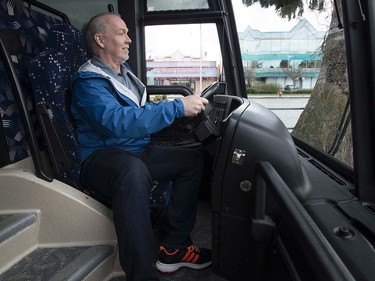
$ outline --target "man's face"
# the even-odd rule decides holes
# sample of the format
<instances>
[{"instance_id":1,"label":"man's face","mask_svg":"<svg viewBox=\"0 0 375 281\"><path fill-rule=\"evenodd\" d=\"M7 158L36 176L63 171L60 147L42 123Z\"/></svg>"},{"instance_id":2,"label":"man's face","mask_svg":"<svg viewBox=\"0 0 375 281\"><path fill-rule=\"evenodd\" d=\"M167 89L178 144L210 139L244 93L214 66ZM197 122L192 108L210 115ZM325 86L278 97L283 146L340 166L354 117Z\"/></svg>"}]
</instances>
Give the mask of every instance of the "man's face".
<instances>
[{"instance_id":1,"label":"man's face","mask_svg":"<svg viewBox=\"0 0 375 281\"><path fill-rule=\"evenodd\" d=\"M104 48L103 49L108 57L117 64L121 64L125 62L125 61L129 59L129 46L132 41L128 35L128 29L124 21L120 17L116 16L108 16L106 20L107 20L107 28L106 32L102 36L102 40Z\"/></svg>"}]
</instances>

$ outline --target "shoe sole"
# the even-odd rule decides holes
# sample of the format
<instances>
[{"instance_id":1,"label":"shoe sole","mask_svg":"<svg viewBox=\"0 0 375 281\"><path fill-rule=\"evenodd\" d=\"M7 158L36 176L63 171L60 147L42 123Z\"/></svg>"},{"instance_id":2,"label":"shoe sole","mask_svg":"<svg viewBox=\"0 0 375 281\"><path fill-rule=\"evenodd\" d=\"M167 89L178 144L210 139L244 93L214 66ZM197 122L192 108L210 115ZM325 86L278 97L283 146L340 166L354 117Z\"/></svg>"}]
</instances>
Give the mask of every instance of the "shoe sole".
<instances>
[{"instance_id":1,"label":"shoe sole","mask_svg":"<svg viewBox=\"0 0 375 281\"><path fill-rule=\"evenodd\" d=\"M194 269L202 269L206 268L211 265L212 261L207 262L203 264L196 264L188 262L183 262L172 264L166 264L162 263L159 261L157 261L156 264L156 269L164 273L171 273L176 271L182 267L186 267Z\"/></svg>"}]
</instances>

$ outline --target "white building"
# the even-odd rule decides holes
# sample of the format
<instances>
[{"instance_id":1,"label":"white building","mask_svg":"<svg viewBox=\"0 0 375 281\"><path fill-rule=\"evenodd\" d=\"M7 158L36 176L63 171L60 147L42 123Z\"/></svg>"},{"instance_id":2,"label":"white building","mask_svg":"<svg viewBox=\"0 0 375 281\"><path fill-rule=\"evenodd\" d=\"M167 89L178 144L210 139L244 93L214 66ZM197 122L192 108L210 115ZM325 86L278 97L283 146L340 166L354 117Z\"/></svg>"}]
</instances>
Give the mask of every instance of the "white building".
<instances>
[{"instance_id":1,"label":"white building","mask_svg":"<svg viewBox=\"0 0 375 281\"><path fill-rule=\"evenodd\" d=\"M309 89L313 88L319 75L321 58L320 47L324 39L326 32L322 31L318 31L305 19L301 19L297 25L289 31L285 32L263 32L255 30L248 26L244 32L239 32L239 38L241 51L245 73L255 79L263 81L267 83L274 83L278 84L283 88L287 85L294 85L302 89Z\"/></svg>"},{"instance_id":2,"label":"white building","mask_svg":"<svg viewBox=\"0 0 375 281\"><path fill-rule=\"evenodd\" d=\"M158 57L153 59L147 60L146 64L147 68L147 73L148 85L182 85L187 87L197 94L213 82L218 81L219 75L219 69L216 61L201 60L201 58L196 58L182 54L178 49L170 56Z\"/></svg>"}]
</instances>

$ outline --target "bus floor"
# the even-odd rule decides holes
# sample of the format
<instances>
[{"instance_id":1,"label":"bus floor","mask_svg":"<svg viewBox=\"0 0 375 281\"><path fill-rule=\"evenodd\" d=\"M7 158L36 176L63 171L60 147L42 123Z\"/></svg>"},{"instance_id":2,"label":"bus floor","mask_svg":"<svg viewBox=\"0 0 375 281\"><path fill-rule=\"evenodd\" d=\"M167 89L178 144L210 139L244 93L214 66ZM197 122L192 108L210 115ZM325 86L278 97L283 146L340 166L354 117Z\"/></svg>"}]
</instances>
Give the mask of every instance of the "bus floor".
<instances>
[{"instance_id":1,"label":"bus floor","mask_svg":"<svg viewBox=\"0 0 375 281\"><path fill-rule=\"evenodd\" d=\"M212 240L212 223L211 206L209 201L199 201L198 203L197 216L195 226L191 234L192 239L195 245L199 247L210 248L211 250ZM199 270L195 270L188 268L181 268L177 271L173 273L164 273L158 272L158 276L161 281L192 281L196 280L213 281L224 281L228 280L219 276L212 272L211 267L206 268L208 269ZM126 277L116 277L110 281L126 281Z\"/></svg>"}]
</instances>

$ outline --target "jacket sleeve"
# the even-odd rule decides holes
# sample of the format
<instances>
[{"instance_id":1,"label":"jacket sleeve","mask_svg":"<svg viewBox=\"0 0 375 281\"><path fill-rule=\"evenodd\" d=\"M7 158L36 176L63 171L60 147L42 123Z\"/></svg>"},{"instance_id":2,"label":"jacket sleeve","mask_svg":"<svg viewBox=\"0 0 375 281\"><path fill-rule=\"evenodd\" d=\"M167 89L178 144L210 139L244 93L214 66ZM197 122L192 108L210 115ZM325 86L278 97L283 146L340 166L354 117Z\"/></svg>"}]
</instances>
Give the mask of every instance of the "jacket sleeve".
<instances>
[{"instance_id":1,"label":"jacket sleeve","mask_svg":"<svg viewBox=\"0 0 375 281\"><path fill-rule=\"evenodd\" d=\"M109 81L104 78L78 79L73 86L72 104L86 122L100 132L101 134L113 137L126 138L140 138L155 133L172 124L175 118L179 118L184 116L184 107L182 101L178 99L171 101L165 101L158 103L146 103L143 107L139 107L127 98L127 105L121 105L115 97L117 94Z\"/></svg>"}]
</instances>

